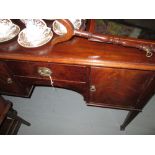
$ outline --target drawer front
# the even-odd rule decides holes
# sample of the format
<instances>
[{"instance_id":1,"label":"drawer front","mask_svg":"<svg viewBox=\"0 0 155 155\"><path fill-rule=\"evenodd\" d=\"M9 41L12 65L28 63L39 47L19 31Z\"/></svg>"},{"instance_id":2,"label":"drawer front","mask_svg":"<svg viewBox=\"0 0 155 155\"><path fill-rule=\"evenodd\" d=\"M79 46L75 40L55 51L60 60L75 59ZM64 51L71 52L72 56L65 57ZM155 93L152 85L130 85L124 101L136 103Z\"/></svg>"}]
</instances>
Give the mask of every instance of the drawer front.
<instances>
[{"instance_id":1,"label":"drawer front","mask_svg":"<svg viewBox=\"0 0 155 155\"><path fill-rule=\"evenodd\" d=\"M18 83L13 77L7 67L4 63L0 62L0 93L7 94L13 94L11 95L19 94L19 95L23 94L21 95L25 94L25 92L26 90L21 89L21 88Z\"/></svg>"},{"instance_id":2,"label":"drawer front","mask_svg":"<svg viewBox=\"0 0 155 155\"><path fill-rule=\"evenodd\" d=\"M7 63L9 67L13 72L14 75L27 77L44 78L48 78L46 77L41 75L39 72L40 69L45 68L51 71L52 72L51 75L54 80L73 81L82 82L86 82L87 68L84 66L67 65L59 64L48 63L40 62L7 62Z\"/></svg>"},{"instance_id":3,"label":"drawer front","mask_svg":"<svg viewBox=\"0 0 155 155\"><path fill-rule=\"evenodd\" d=\"M153 78L155 73L152 71L132 70L124 69L104 68L97 67L93 67L91 70L91 79L90 100L90 105L94 105L98 106L109 107L124 109L139 109L140 99L141 96L145 96L144 92L147 88L149 83L152 79Z\"/></svg>"}]
</instances>

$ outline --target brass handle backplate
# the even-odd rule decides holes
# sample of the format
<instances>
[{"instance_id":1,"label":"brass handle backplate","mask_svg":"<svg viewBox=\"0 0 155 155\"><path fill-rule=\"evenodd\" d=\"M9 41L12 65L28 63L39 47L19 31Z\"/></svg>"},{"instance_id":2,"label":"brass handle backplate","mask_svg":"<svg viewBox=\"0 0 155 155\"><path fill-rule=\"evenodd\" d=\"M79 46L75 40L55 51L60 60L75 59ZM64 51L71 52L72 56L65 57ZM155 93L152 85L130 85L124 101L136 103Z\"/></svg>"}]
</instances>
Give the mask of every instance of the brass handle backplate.
<instances>
[{"instance_id":1,"label":"brass handle backplate","mask_svg":"<svg viewBox=\"0 0 155 155\"><path fill-rule=\"evenodd\" d=\"M90 88L91 93L92 92L96 92L96 88L95 85L91 85Z\"/></svg>"},{"instance_id":2,"label":"brass handle backplate","mask_svg":"<svg viewBox=\"0 0 155 155\"><path fill-rule=\"evenodd\" d=\"M7 78L7 84L12 84L13 82L11 78Z\"/></svg>"},{"instance_id":3,"label":"brass handle backplate","mask_svg":"<svg viewBox=\"0 0 155 155\"><path fill-rule=\"evenodd\" d=\"M52 72L51 69L44 67L39 67L38 69L38 73L42 76L49 76L47 77L51 76Z\"/></svg>"}]
</instances>

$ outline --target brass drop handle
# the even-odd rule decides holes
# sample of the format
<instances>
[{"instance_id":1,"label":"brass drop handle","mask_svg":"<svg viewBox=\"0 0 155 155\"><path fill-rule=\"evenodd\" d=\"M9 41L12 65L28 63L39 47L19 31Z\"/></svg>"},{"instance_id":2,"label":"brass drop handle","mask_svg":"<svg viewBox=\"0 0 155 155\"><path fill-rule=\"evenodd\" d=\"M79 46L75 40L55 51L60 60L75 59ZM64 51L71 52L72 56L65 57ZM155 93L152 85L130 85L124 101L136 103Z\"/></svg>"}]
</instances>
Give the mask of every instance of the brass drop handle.
<instances>
[{"instance_id":1,"label":"brass drop handle","mask_svg":"<svg viewBox=\"0 0 155 155\"><path fill-rule=\"evenodd\" d=\"M90 88L91 93L92 92L96 92L96 88L95 85L91 85Z\"/></svg>"},{"instance_id":2,"label":"brass drop handle","mask_svg":"<svg viewBox=\"0 0 155 155\"><path fill-rule=\"evenodd\" d=\"M39 67L38 70L39 75L44 76L49 76L47 77L51 76L52 72L51 69L44 67Z\"/></svg>"},{"instance_id":3,"label":"brass drop handle","mask_svg":"<svg viewBox=\"0 0 155 155\"><path fill-rule=\"evenodd\" d=\"M7 84L12 84L13 82L14 81L10 78L7 78Z\"/></svg>"}]
</instances>

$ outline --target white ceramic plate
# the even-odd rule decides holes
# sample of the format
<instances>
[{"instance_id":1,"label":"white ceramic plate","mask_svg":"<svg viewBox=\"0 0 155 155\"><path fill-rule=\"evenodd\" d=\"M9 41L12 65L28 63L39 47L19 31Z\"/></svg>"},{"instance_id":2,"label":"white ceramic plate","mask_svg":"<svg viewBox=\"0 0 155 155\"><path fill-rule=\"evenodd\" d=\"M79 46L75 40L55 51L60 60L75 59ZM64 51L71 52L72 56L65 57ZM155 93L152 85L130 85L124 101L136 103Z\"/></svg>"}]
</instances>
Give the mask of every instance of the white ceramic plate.
<instances>
[{"instance_id":1,"label":"white ceramic plate","mask_svg":"<svg viewBox=\"0 0 155 155\"><path fill-rule=\"evenodd\" d=\"M0 35L0 42L5 42L10 40L17 36L20 31L20 27L13 23L12 22L11 20L7 19L1 19L0 22L0 32L1 30Z\"/></svg>"},{"instance_id":2,"label":"white ceramic plate","mask_svg":"<svg viewBox=\"0 0 155 155\"><path fill-rule=\"evenodd\" d=\"M43 20L39 19L20 19L25 25L26 27L34 25L35 26L41 28L43 28L47 26L45 22Z\"/></svg>"},{"instance_id":3,"label":"white ceramic plate","mask_svg":"<svg viewBox=\"0 0 155 155\"><path fill-rule=\"evenodd\" d=\"M23 29L19 34L18 39L18 43L22 46L28 48L34 48L42 46L49 42L52 38L53 36L53 34L50 28L47 27L46 30L47 28L48 33L45 33L44 36L34 40L33 41L28 39L30 37L28 37L26 32L27 30L28 29Z\"/></svg>"}]
</instances>

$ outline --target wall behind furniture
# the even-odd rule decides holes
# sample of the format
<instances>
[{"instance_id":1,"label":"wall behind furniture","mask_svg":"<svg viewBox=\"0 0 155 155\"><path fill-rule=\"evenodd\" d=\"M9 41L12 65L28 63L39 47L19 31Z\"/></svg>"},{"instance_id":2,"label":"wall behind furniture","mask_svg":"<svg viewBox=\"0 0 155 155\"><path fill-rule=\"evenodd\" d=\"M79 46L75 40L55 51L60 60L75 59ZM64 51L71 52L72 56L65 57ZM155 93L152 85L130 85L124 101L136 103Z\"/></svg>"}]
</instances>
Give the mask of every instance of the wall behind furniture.
<instances>
[{"instance_id":1,"label":"wall behind furniture","mask_svg":"<svg viewBox=\"0 0 155 155\"><path fill-rule=\"evenodd\" d=\"M102 108L86 106L82 96L75 92L69 90L61 89L56 88L55 90L50 87L36 87L32 95L31 99L27 98L14 97L8 96L4 96L5 98L10 100L14 103L14 107L18 112L19 115L31 123L30 127L22 125L18 133L18 134L23 135L58 135L66 134L64 135L73 134L87 134L85 135L92 134L111 134L155 134L155 119L154 121L155 113L155 97L152 98L144 109L143 113L140 113L132 123L127 127L125 131L120 131L119 127L124 120L127 114L127 111Z\"/></svg>"}]
</instances>

